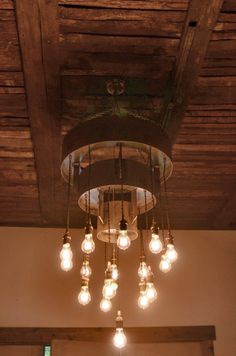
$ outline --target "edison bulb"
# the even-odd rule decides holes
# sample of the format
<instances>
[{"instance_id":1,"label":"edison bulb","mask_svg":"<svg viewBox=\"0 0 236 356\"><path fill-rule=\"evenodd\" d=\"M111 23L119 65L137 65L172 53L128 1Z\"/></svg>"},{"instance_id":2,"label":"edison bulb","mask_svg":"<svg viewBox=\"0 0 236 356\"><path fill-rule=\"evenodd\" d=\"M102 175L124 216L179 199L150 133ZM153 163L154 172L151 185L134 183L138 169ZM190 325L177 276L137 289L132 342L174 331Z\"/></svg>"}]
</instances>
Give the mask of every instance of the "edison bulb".
<instances>
[{"instance_id":1,"label":"edison bulb","mask_svg":"<svg viewBox=\"0 0 236 356\"><path fill-rule=\"evenodd\" d=\"M73 255L71 248L69 243L66 243L65 245L64 243L62 249L60 253L60 258L63 260L68 259L72 259Z\"/></svg>"},{"instance_id":2,"label":"edison bulb","mask_svg":"<svg viewBox=\"0 0 236 356\"><path fill-rule=\"evenodd\" d=\"M142 309L146 309L149 305L149 299L146 293L142 292L144 293L141 293L138 299L138 306Z\"/></svg>"},{"instance_id":3,"label":"edison bulb","mask_svg":"<svg viewBox=\"0 0 236 356\"><path fill-rule=\"evenodd\" d=\"M153 283L147 283L146 292L146 294L148 298L149 302L154 302L152 301L156 300L157 296L157 292L155 287Z\"/></svg>"},{"instance_id":4,"label":"edison bulb","mask_svg":"<svg viewBox=\"0 0 236 356\"><path fill-rule=\"evenodd\" d=\"M84 253L88 254L92 253L95 249L95 245L94 241L92 237L92 234L87 234L86 236L85 234L85 239L83 241L81 245L81 248Z\"/></svg>"},{"instance_id":5,"label":"edison bulb","mask_svg":"<svg viewBox=\"0 0 236 356\"><path fill-rule=\"evenodd\" d=\"M88 261L84 261L86 262L83 262L83 264L80 270L80 275L83 277L87 277L87 278L91 276L92 272L91 267L89 265Z\"/></svg>"},{"instance_id":6,"label":"edison bulb","mask_svg":"<svg viewBox=\"0 0 236 356\"><path fill-rule=\"evenodd\" d=\"M125 347L127 343L127 339L124 333L124 332L123 328L116 328L116 332L113 339L114 346L120 349L121 349Z\"/></svg>"},{"instance_id":7,"label":"edison bulb","mask_svg":"<svg viewBox=\"0 0 236 356\"><path fill-rule=\"evenodd\" d=\"M111 276L114 281L117 281L119 277L119 274L118 269L116 264L111 264Z\"/></svg>"},{"instance_id":8,"label":"edison bulb","mask_svg":"<svg viewBox=\"0 0 236 356\"><path fill-rule=\"evenodd\" d=\"M91 296L89 290L88 291L88 286L83 286L82 285L81 290L78 296L78 300L81 305L87 305L91 300Z\"/></svg>"},{"instance_id":9,"label":"edison bulb","mask_svg":"<svg viewBox=\"0 0 236 356\"><path fill-rule=\"evenodd\" d=\"M138 270L138 274L141 279L143 279L147 278L147 277L149 274L149 270L147 265L146 262L142 262L141 261L140 266Z\"/></svg>"},{"instance_id":10,"label":"edison bulb","mask_svg":"<svg viewBox=\"0 0 236 356\"><path fill-rule=\"evenodd\" d=\"M178 256L177 251L176 252L175 248L173 244L168 244L167 246L166 255L168 259L171 263L176 261Z\"/></svg>"},{"instance_id":11,"label":"edison bulb","mask_svg":"<svg viewBox=\"0 0 236 356\"><path fill-rule=\"evenodd\" d=\"M118 283L116 281L112 280L112 287L116 292L118 288Z\"/></svg>"},{"instance_id":12,"label":"edison bulb","mask_svg":"<svg viewBox=\"0 0 236 356\"><path fill-rule=\"evenodd\" d=\"M121 230L120 229L119 234L117 241L117 245L120 249L125 250L129 248L131 243L130 239L128 235L127 230Z\"/></svg>"},{"instance_id":13,"label":"edison bulb","mask_svg":"<svg viewBox=\"0 0 236 356\"><path fill-rule=\"evenodd\" d=\"M113 285L112 280L108 279L109 280L105 280L105 282L102 293L103 293L103 297L106 299L110 299L114 298L116 294L116 290Z\"/></svg>"},{"instance_id":14,"label":"edison bulb","mask_svg":"<svg viewBox=\"0 0 236 356\"><path fill-rule=\"evenodd\" d=\"M110 299L103 298L100 303L100 308L103 312L107 312L111 310L112 306L112 304L110 300Z\"/></svg>"},{"instance_id":15,"label":"edison bulb","mask_svg":"<svg viewBox=\"0 0 236 356\"><path fill-rule=\"evenodd\" d=\"M161 261L159 265L160 270L164 272L165 273L169 272L171 269L171 263L169 259L168 259L166 255L163 255L161 259Z\"/></svg>"},{"instance_id":16,"label":"edison bulb","mask_svg":"<svg viewBox=\"0 0 236 356\"><path fill-rule=\"evenodd\" d=\"M68 271L72 269L73 265L73 263L71 259L63 259L61 262L61 269L65 271Z\"/></svg>"},{"instance_id":17,"label":"edison bulb","mask_svg":"<svg viewBox=\"0 0 236 356\"><path fill-rule=\"evenodd\" d=\"M156 234L152 233L152 235L151 240L149 244L149 248L152 253L157 254L161 252L163 247L163 246L158 234Z\"/></svg>"}]
</instances>

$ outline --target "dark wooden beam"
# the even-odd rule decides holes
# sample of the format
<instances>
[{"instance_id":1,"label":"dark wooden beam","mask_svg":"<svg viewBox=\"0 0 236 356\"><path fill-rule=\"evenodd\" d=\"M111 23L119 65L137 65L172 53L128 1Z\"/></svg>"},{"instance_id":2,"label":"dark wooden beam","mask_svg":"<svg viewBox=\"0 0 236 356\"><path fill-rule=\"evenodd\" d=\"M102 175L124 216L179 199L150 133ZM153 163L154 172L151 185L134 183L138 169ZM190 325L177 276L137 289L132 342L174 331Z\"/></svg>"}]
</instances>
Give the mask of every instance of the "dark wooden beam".
<instances>
[{"instance_id":1,"label":"dark wooden beam","mask_svg":"<svg viewBox=\"0 0 236 356\"><path fill-rule=\"evenodd\" d=\"M231 229L235 229L236 225L236 193L232 193L235 191L235 186L234 188L228 197L225 204L219 212L219 214L215 217L214 218L215 223L214 224L214 228L218 227L219 228L226 229L224 228Z\"/></svg>"},{"instance_id":2,"label":"dark wooden beam","mask_svg":"<svg viewBox=\"0 0 236 356\"><path fill-rule=\"evenodd\" d=\"M193 94L193 91L204 59L206 54L212 31L214 28L220 11L222 6L223 0L191 0L186 18L184 30L182 36L175 67L168 87L163 110L161 115L162 125L168 133L172 141L175 141L179 129L189 100Z\"/></svg>"},{"instance_id":3,"label":"dark wooden beam","mask_svg":"<svg viewBox=\"0 0 236 356\"><path fill-rule=\"evenodd\" d=\"M46 224L54 221L56 204L56 190L60 180L60 119L60 94L59 59L59 31L57 14L58 4L56 0L49 1L43 0L35 0L29 5L29 0L15 0L17 22L22 58L27 98L28 112L30 120L36 167L37 172L42 223Z\"/></svg>"},{"instance_id":4,"label":"dark wooden beam","mask_svg":"<svg viewBox=\"0 0 236 356\"><path fill-rule=\"evenodd\" d=\"M0 345L45 345L50 344L53 339L68 340L80 341L105 342L111 340L114 332L114 328L0 328ZM125 329L129 342L140 343L150 343L173 342L201 342L211 340L215 340L215 326L182 326L180 327L129 327Z\"/></svg>"}]
</instances>

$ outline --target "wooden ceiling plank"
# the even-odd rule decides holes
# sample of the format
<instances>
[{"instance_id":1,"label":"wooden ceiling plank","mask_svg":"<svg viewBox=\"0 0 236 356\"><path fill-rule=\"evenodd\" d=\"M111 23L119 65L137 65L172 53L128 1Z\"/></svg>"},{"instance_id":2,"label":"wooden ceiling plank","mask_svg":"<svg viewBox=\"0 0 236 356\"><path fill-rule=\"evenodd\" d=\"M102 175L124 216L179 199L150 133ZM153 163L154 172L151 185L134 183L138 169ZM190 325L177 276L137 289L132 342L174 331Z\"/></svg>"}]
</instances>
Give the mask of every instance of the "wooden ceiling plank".
<instances>
[{"instance_id":1,"label":"wooden ceiling plank","mask_svg":"<svg viewBox=\"0 0 236 356\"><path fill-rule=\"evenodd\" d=\"M168 1L164 0L151 0L147 1L135 0L129 1L131 0L94 0L86 1L86 5L84 0L59 0L60 5L84 7L106 8L129 9L134 9L157 10L186 10L188 6L188 0L172 0Z\"/></svg>"},{"instance_id":2,"label":"wooden ceiling plank","mask_svg":"<svg viewBox=\"0 0 236 356\"><path fill-rule=\"evenodd\" d=\"M20 1L15 1L18 30L20 42L23 63L25 84L27 93L27 100L31 129L37 173L39 190L39 198L41 213L42 223L46 224L53 221L55 217L56 199L56 189L60 176L59 168L60 166L60 119L59 121L60 99L59 62L59 48L58 44L59 34L57 14L58 2L55 0L51 1L41 0L34 1L29 5L28 0L22 0Z\"/></svg>"},{"instance_id":3,"label":"wooden ceiling plank","mask_svg":"<svg viewBox=\"0 0 236 356\"><path fill-rule=\"evenodd\" d=\"M215 26L222 4L223 0L191 0L180 45L175 68L168 88L164 108L162 114L162 122L163 126L167 131L172 141L175 141L177 135L189 100L191 98L196 81L199 74L202 63L206 54L212 30Z\"/></svg>"},{"instance_id":4,"label":"wooden ceiling plank","mask_svg":"<svg viewBox=\"0 0 236 356\"><path fill-rule=\"evenodd\" d=\"M51 343L53 339L82 341L105 342L111 339L114 329L106 327L104 328L99 327L95 328L0 328L0 345L46 345ZM215 326L177 326L175 327L127 327L126 332L130 342L141 343L176 342L198 342L206 340L215 340Z\"/></svg>"},{"instance_id":5,"label":"wooden ceiling plank","mask_svg":"<svg viewBox=\"0 0 236 356\"><path fill-rule=\"evenodd\" d=\"M231 187L231 191L228 195L228 197L217 215L214 219L214 227L217 228L221 227L222 228L232 229L236 227L236 201L235 184L234 187Z\"/></svg>"}]
</instances>

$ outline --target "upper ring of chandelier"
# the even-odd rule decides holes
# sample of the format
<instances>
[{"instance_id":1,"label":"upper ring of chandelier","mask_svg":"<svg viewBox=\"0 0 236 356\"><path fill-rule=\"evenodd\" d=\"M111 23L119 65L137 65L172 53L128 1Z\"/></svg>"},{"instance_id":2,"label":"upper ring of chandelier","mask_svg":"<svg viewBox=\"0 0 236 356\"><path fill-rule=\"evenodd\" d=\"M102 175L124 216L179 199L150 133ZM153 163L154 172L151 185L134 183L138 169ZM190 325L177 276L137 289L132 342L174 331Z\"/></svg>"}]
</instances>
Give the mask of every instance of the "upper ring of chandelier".
<instances>
[{"instance_id":1,"label":"upper ring of chandelier","mask_svg":"<svg viewBox=\"0 0 236 356\"><path fill-rule=\"evenodd\" d=\"M68 132L63 141L61 171L63 178L68 182L68 208L66 232L63 238L63 247L60 254L61 262L61 268L66 271L70 270L73 266L72 259L73 255L70 245L71 238L69 231L69 206L71 187L78 198L78 206L86 212L85 235L81 245L83 260L81 271L81 290L78 296L79 303L86 306L92 298L89 289L89 283L92 273L90 265L90 256L95 250L95 234L92 224L92 218L96 217L97 225L96 237L106 244L107 256L104 282L100 307L102 311L106 312L112 309L112 299L116 296L119 285L119 271L118 258L119 250L125 250L130 247L132 240L140 238L140 264L138 269L139 291L138 306L144 309L157 298L157 292L154 282L154 275L148 260L146 244L149 244L149 252L155 254L162 253L161 260L159 266L163 272L168 272L177 256L170 228L166 182L172 173L171 144L167 135L160 126L153 120L148 120L144 117L138 116L129 111L120 110L116 101L109 113L105 112L83 121ZM123 319L119 309L116 320L116 333L114 337L114 345L120 348L125 347L126 339L123 329ZM124 85L122 81L110 81L107 86L108 92L114 95L119 95L123 93ZM143 235L143 221L145 222L146 239ZM164 232L164 223L167 227L168 232Z\"/></svg>"}]
</instances>

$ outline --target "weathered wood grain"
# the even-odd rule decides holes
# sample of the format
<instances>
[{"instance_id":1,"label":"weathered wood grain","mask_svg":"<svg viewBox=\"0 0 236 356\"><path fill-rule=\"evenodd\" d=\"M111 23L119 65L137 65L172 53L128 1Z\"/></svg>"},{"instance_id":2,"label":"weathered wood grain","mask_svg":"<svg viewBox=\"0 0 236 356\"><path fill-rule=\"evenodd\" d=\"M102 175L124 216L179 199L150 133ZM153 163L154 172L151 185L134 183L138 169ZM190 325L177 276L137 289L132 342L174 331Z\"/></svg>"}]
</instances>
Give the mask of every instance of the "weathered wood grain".
<instances>
[{"instance_id":1,"label":"weathered wood grain","mask_svg":"<svg viewBox=\"0 0 236 356\"><path fill-rule=\"evenodd\" d=\"M155 0L144 1L136 0L110 0L94 0L86 1L86 5L84 0L60 0L58 4L65 5L72 5L86 7L92 7L113 8L136 9L159 10L186 10L188 6L188 0L159 0L155 1Z\"/></svg>"},{"instance_id":2,"label":"weathered wood grain","mask_svg":"<svg viewBox=\"0 0 236 356\"><path fill-rule=\"evenodd\" d=\"M176 64L170 84L167 92L166 99L162 115L163 126L167 131L174 142L182 121L187 104L193 93L195 83L199 74L202 63L206 54L212 30L214 27L223 2L222 0L202 0L201 2L197 0L193 0L190 4L181 41ZM208 51L208 56L212 55L212 53Z\"/></svg>"},{"instance_id":3,"label":"weathered wood grain","mask_svg":"<svg viewBox=\"0 0 236 356\"><path fill-rule=\"evenodd\" d=\"M42 223L47 223L54 220L56 215L55 211L56 207L55 202L59 177L60 147L60 122L59 117L60 103L59 99L60 95L58 41L59 34L57 12L57 1L48 2L44 0L40 0L33 2L30 7L27 0L16 1L16 9L18 29L20 41L23 62L29 114L32 134L39 187L39 194Z\"/></svg>"},{"instance_id":4,"label":"weathered wood grain","mask_svg":"<svg viewBox=\"0 0 236 356\"><path fill-rule=\"evenodd\" d=\"M105 342L112 339L112 335L115 330L112 328L0 328L0 345L46 345L51 343L53 339L101 342ZM180 327L129 327L125 328L127 336L131 342L140 343L174 342L198 342L206 340L215 340L215 330L214 326L182 326Z\"/></svg>"}]
</instances>

